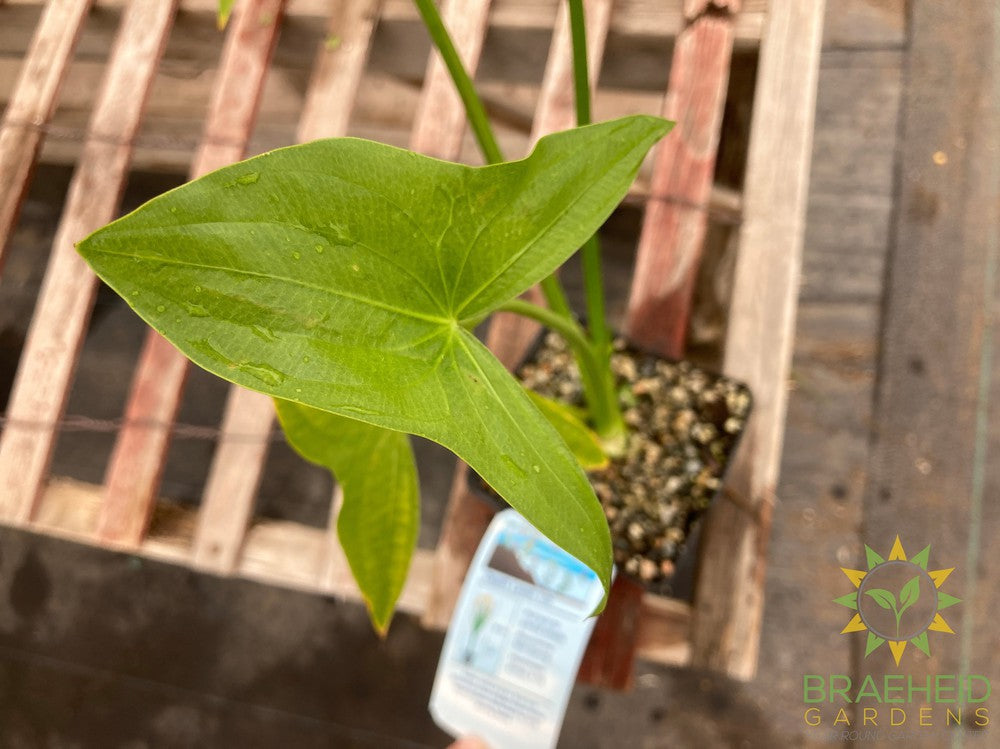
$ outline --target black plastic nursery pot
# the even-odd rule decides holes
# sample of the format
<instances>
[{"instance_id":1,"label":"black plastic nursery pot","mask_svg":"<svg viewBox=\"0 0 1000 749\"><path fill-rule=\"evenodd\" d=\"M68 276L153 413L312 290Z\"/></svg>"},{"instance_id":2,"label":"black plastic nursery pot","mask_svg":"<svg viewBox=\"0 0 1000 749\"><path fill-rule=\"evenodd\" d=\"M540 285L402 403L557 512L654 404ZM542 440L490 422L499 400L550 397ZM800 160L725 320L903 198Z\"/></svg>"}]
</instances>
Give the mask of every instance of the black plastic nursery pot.
<instances>
[{"instance_id":1,"label":"black plastic nursery pot","mask_svg":"<svg viewBox=\"0 0 1000 749\"><path fill-rule=\"evenodd\" d=\"M650 592L691 600L701 518L722 490L724 476L749 417L753 399L746 384L705 370L685 361L668 360L616 339L611 363L629 435L624 457L611 460L606 467L587 472L608 519L618 573L632 578ZM559 335L543 331L514 374L529 389L572 406L585 406L579 375L571 352ZM498 508L508 506L480 477L469 471L469 484L476 495Z\"/></svg>"}]
</instances>

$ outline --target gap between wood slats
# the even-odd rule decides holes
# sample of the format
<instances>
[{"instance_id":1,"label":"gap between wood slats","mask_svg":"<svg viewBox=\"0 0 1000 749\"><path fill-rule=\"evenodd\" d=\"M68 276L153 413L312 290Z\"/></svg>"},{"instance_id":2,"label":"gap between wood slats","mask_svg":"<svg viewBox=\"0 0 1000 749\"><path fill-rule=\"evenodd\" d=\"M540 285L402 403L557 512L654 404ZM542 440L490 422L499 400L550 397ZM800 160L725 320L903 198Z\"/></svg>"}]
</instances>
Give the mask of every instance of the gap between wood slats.
<instances>
[{"instance_id":1,"label":"gap between wood slats","mask_svg":"<svg viewBox=\"0 0 1000 749\"><path fill-rule=\"evenodd\" d=\"M97 283L95 276L76 252L73 243L114 218L128 171L133 141L171 25L175 3L135 3L126 11L110 58L108 71L98 95L81 161L71 183L68 200L55 236L52 252L11 395L8 413L10 418L55 424L62 416L89 319ZM20 523L31 519L53 452L57 432L53 427L43 430L7 428L0 439L0 517Z\"/></svg>"},{"instance_id":2,"label":"gap between wood slats","mask_svg":"<svg viewBox=\"0 0 1000 749\"><path fill-rule=\"evenodd\" d=\"M0 127L0 194L0 273L2 273L6 243L16 220L41 142L41 127L49 122L55 109L60 88L91 0L53 0L46 7L22 66L14 91Z\"/></svg>"},{"instance_id":3,"label":"gap between wood slats","mask_svg":"<svg viewBox=\"0 0 1000 749\"><path fill-rule=\"evenodd\" d=\"M274 417L273 403L270 397L234 385L230 390L223 423L223 433L212 463L202 502L194 545L194 560L197 567L220 574L229 574L237 568L244 535L252 515L255 497L263 471ZM340 44L334 50L320 49L306 99L307 103L298 127L300 140L345 135L374 27L377 22L378 3L369 1L342 3L341 12L331 17L327 32L340 38ZM339 583L340 577L328 569L331 560L338 563L343 556L334 531L325 536L323 554L327 561L316 573L329 587ZM339 489L331 501L330 528L335 530L340 504Z\"/></svg>"},{"instance_id":4,"label":"gap between wood slats","mask_svg":"<svg viewBox=\"0 0 1000 749\"><path fill-rule=\"evenodd\" d=\"M275 45L283 2L279 0L251 0L239 4L230 23L222 58L221 69L210 108L202 143L192 168L192 176L196 177L241 158L253 124L270 56ZM125 426L116 441L106 479L107 499L98 525L101 541L134 546L141 540L155 498L169 443L169 429L161 427ZM153 331L149 331L134 377L125 418L131 424L172 424L178 408L188 365L182 354Z\"/></svg>"}]
</instances>

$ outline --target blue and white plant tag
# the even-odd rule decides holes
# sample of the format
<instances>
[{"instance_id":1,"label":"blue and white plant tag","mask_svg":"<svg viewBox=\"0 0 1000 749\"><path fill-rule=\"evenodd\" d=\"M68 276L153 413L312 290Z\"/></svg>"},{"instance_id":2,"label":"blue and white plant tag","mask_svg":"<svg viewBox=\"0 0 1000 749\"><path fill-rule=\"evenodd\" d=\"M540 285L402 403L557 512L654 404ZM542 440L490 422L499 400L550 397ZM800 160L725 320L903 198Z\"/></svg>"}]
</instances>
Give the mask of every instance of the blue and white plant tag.
<instances>
[{"instance_id":1,"label":"blue and white plant tag","mask_svg":"<svg viewBox=\"0 0 1000 749\"><path fill-rule=\"evenodd\" d=\"M516 511L509 509L498 514L489 527L470 566L446 636L433 687L429 709L437 725L454 736L476 735L493 747L507 749L547 749L556 745L572 686L595 619L588 618L602 597L602 587L595 573L540 534Z\"/></svg>"}]
</instances>

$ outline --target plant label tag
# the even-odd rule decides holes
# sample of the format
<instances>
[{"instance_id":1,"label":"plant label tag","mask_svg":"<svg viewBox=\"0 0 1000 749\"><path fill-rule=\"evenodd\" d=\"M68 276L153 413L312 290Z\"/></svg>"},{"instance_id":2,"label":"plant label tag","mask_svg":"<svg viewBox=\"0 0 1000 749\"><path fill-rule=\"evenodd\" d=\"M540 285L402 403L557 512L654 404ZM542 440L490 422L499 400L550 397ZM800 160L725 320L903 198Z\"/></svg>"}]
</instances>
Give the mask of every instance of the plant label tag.
<instances>
[{"instance_id":1,"label":"plant label tag","mask_svg":"<svg viewBox=\"0 0 1000 749\"><path fill-rule=\"evenodd\" d=\"M473 558L448 629L433 687L429 709L438 726L456 736L475 735L497 749L538 749L555 747L579 664L596 619L588 617L602 598L602 587L595 573L544 537L517 512L509 508L495 516Z\"/></svg>"}]
</instances>

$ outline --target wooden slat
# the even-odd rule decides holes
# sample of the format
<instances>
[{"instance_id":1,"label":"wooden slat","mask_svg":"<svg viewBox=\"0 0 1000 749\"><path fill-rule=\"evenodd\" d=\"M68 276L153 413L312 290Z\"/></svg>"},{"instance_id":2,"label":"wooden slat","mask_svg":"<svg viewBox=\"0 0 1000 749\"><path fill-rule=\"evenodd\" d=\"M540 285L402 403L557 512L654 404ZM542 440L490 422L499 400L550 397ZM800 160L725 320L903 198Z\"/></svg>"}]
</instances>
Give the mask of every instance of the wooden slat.
<instances>
[{"instance_id":1,"label":"wooden slat","mask_svg":"<svg viewBox=\"0 0 1000 749\"><path fill-rule=\"evenodd\" d=\"M23 523L31 518L45 478L57 434L54 425L62 415L92 307L97 279L73 248L75 242L114 218L128 171L133 142L172 21L175 3L136 3L125 13L89 128L83 155L70 187L68 201L55 236L52 252L7 411L11 419L44 425L30 428L7 427L0 439L0 518Z\"/></svg>"},{"instance_id":2,"label":"wooden slat","mask_svg":"<svg viewBox=\"0 0 1000 749\"><path fill-rule=\"evenodd\" d=\"M740 678L750 678L755 671L760 638L766 542L780 459L795 319L809 171L824 0L772 0L759 66L744 196L744 212L724 360L724 372L749 384L755 399L754 411L727 478L728 489L751 514L729 502L716 503L709 515L703 545L692 627L692 660L695 665L718 669Z\"/></svg>"},{"instance_id":3,"label":"wooden slat","mask_svg":"<svg viewBox=\"0 0 1000 749\"><path fill-rule=\"evenodd\" d=\"M673 132L657 145L651 187L639 241L636 266L626 315L626 330L631 341L676 360L683 356L692 300L707 226L708 206L726 96L733 42L732 15L706 12L707 0L692 6L693 18L680 33L675 44L663 116L678 123ZM738 0L730 1L728 12L738 12Z\"/></svg>"},{"instance_id":4,"label":"wooden slat","mask_svg":"<svg viewBox=\"0 0 1000 749\"><path fill-rule=\"evenodd\" d=\"M618 34L673 37L684 27L684 0L619 0L618 9L612 21L612 32ZM561 0L495 0L491 23L492 27L519 30L547 30L552 28L557 8ZM737 40L750 43L760 39L768 0L743 0L744 10L737 19ZM327 17L331 0L290 0L287 14L297 17ZM411 0L387 0L384 15L389 21L418 21L418 15ZM181 10L187 13L215 14L218 0L181 0ZM127 0L97 0L96 7L110 9L122 7ZM6 4L14 6L38 6L44 0L5 0Z\"/></svg>"},{"instance_id":5,"label":"wooden slat","mask_svg":"<svg viewBox=\"0 0 1000 749\"><path fill-rule=\"evenodd\" d=\"M194 560L200 568L220 574L231 574L236 568L263 470L274 417L272 401L269 397L235 386L230 389L219 446L213 459L208 481L202 499L202 509L194 542ZM367 1L345 2L331 19L328 28L328 38L337 37L340 43L333 49L322 48L319 53L299 128L300 139L345 136L377 15L377 3ZM318 574L339 583L341 572L345 567L335 533L330 533L323 545L326 560ZM339 503L335 497L331 504L331 525L335 527Z\"/></svg>"},{"instance_id":6,"label":"wooden slat","mask_svg":"<svg viewBox=\"0 0 1000 749\"><path fill-rule=\"evenodd\" d=\"M466 117L464 107L439 53L434 49L429 59L424 84L410 141L411 150L445 160L455 160L459 155L466 126ZM451 35L464 66L471 78L475 76L488 23L490 0L445 0L442 11L443 20Z\"/></svg>"},{"instance_id":7,"label":"wooden slat","mask_svg":"<svg viewBox=\"0 0 1000 749\"><path fill-rule=\"evenodd\" d=\"M596 623L578 674L578 680L585 683L626 691L632 687L634 678L634 663L637 649L643 597L643 588L625 575L619 575L612 585L607 606Z\"/></svg>"},{"instance_id":8,"label":"wooden slat","mask_svg":"<svg viewBox=\"0 0 1000 749\"><path fill-rule=\"evenodd\" d=\"M145 531L156 494L169 443L170 428L179 405L187 368L187 360L158 334L150 330L139 361L126 410L126 424L118 435L106 478L107 498L99 523L99 533L102 541L122 545L136 545ZM200 148L192 168L192 176L196 177L241 158L253 124L270 56L276 41L282 6L282 0L252 0L238 5L227 36L220 71Z\"/></svg>"},{"instance_id":9,"label":"wooden slat","mask_svg":"<svg viewBox=\"0 0 1000 749\"><path fill-rule=\"evenodd\" d=\"M493 513L481 500L471 494L467 484L468 467L460 462L457 467L435 556L435 574L424 620L426 626L441 628L447 627L468 567ZM564 8L559 14L542 83L542 92L532 130L532 143L550 131L572 126L574 117L572 56L568 14ZM486 344L509 369L517 365L540 330L538 323L516 315L501 313L492 316ZM591 0L584 5L588 20L588 62L592 88L598 78L614 0ZM540 294L536 287L527 294L532 302L541 303Z\"/></svg>"},{"instance_id":10,"label":"wooden slat","mask_svg":"<svg viewBox=\"0 0 1000 749\"><path fill-rule=\"evenodd\" d=\"M898 535L909 558L930 543L930 570L955 566L940 592L961 597L961 604L942 613L958 636L931 635L929 657L904 654L903 669L921 684L933 674L974 672L995 678L1000 671L1000 621L997 617L1000 569L996 540L1000 534L1000 463L996 460L1000 443L1000 348L998 338L1000 243L1000 21L996 4L953 4L922 1L909 4L904 75L907 82L898 131L896 199L882 302L877 384L871 416L871 441L864 490L859 540L884 554ZM877 682L901 669L881 652L867 659L855 644L847 669L871 674ZM976 747L974 736L958 734L953 747Z\"/></svg>"},{"instance_id":11,"label":"wooden slat","mask_svg":"<svg viewBox=\"0 0 1000 749\"><path fill-rule=\"evenodd\" d=\"M268 396L233 385L229 392L218 446L212 462L202 499L194 542L193 561L196 567L219 574L229 574L235 568L248 524L252 515L254 500L260 482L274 419L272 399Z\"/></svg>"},{"instance_id":12,"label":"wooden slat","mask_svg":"<svg viewBox=\"0 0 1000 749\"><path fill-rule=\"evenodd\" d=\"M325 585L319 572L323 564L327 531L287 521L259 520L250 528L235 574L243 578L305 591L332 594L349 600L361 601L360 593L351 575L341 575L337 584ZM33 531L88 544L98 543L89 530L93 527L103 499L103 487L67 479L56 479L48 484L38 517L31 527ZM644 594L638 633L638 655L665 664L684 665L689 657L687 634L690 618L690 606L681 602ZM430 594L434 563L434 552L418 548L398 604L398 611L418 615L425 610ZM178 535L150 533L135 550L141 556L173 564L184 565L190 561L189 537L182 532ZM160 507L170 507L171 529L188 529L195 524L197 510L160 499Z\"/></svg>"},{"instance_id":13,"label":"wooden slat","mask_svg":"<svg viewBox=\"0 0 1000 749\"><path fill-rule=\"evenodd\" d=\"M561 3L541 85L538 104L533 121L531 140L532 144L546 134L572 128L575 124L575 111L572 45L569 24L568 3ZM614 8L616 4L615 0L585 0L584 7L587 29L587 47L588 69L592 92L595 88L600 72Z\"/></svg>"},{"instance_id":14,"label":"wooden slat","mask_svg":"<svg viewBox=\"0 0 1000 749\"><path fill-rule=\"evenodd\" d=\"M320 138L346 135L379 12L382 0L353 0L339 3L327 26L327 39L335 38L339 40L335 47L323 46L318 53L309 87L307 92L297 135L299 142L305 142Z\"/></svg>"},{"instance_id":15,"label":"wooden slat","mask_svg":"<svg viewBox=\"0 0 1000 749\"><path fill-rule=\"evenodd\" d=\"M4 251L9 235L16 221L19 210L42 139L43 126L49 122L56 107L59 91L90 4L90 0L54 0L47 5L26 56L12 96L0 127L0 273L3 267Z\"/></svg>"}]
</instances>

